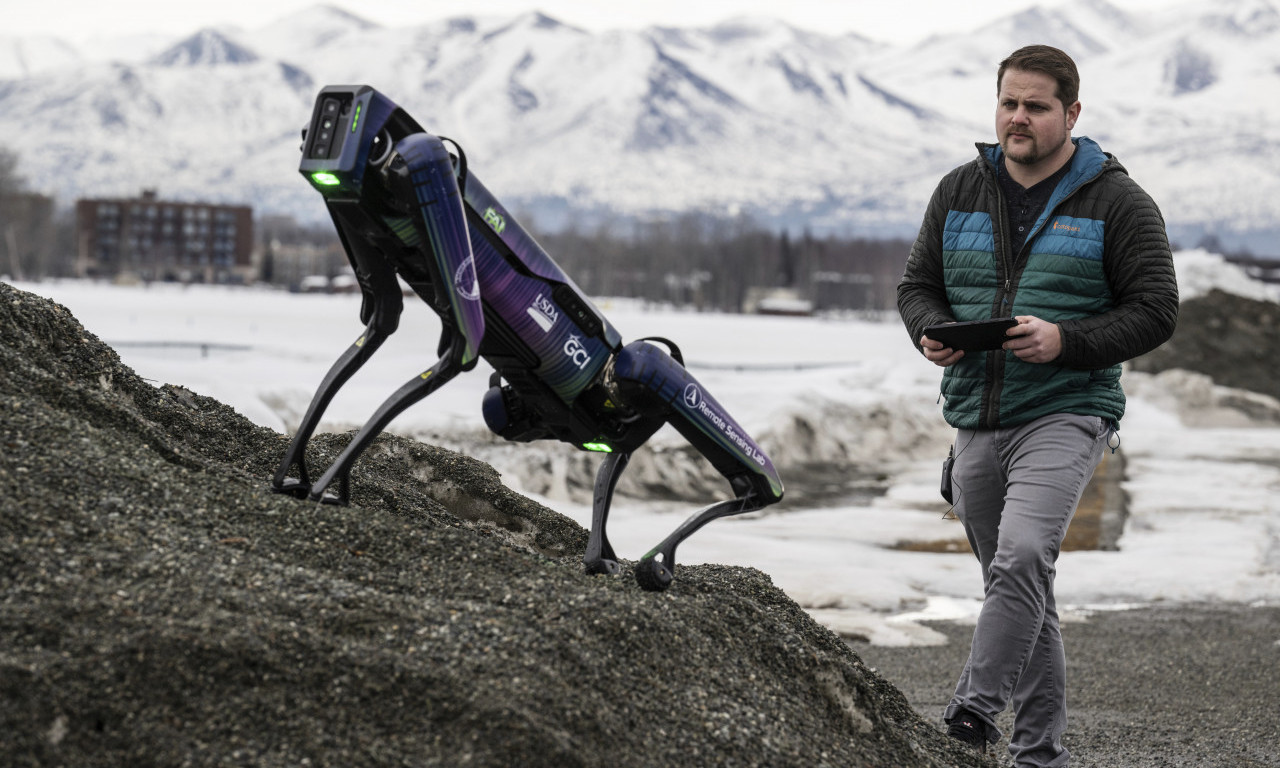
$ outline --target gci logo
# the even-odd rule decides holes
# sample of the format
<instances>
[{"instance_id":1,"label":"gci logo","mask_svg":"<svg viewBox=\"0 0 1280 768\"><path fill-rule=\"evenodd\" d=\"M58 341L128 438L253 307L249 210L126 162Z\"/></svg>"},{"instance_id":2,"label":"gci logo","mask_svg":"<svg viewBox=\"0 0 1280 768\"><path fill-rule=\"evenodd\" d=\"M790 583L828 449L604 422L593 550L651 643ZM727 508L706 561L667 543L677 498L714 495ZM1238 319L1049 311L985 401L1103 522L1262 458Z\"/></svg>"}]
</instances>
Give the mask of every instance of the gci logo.
<instances>
[{"instance_id":1,"label":"gci logo","mask_svg":"<svg viewBox=\"0 0 1280 768\"><path fill-rule=\"evenodd\" d=\"M588 352L583 345L581 339L575 335L571 335L563 347L563 351L580 370L585 368L590 362L591 358Z\"/></svg>"}]
</instances>

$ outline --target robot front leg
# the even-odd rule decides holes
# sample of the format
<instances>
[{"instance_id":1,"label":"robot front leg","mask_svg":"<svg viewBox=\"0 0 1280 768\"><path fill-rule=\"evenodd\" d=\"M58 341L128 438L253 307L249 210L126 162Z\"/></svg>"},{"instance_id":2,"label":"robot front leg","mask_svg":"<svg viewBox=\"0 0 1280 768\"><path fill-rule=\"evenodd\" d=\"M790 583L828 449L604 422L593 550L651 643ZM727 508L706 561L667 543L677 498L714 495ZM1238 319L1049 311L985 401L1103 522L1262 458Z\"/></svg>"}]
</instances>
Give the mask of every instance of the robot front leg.
<instances>
[{"instance_id":1,"label":"robot front leg","mask_svg":"<svg viewBox=\"0 0 1280 768\"><path fill-rule=\"evenodd\" d=\"M363 333L333 364L314 395L271 484L272 491L304 498L313 493L305 459L306 448L325 411L338 391L372 356L391 334L396 332L403 309L403 299L394 267L379 252L364 240L347 237L341 224L339 230L345 245L356 241L356 247L347 245L348 257L361 289L362 297L360 319L366 326ZM363 215L354 204L346 203L330 207L337 223L350 220L354 214ZM288 477L294 465L299 469L298 479ZM347 500L345 482L342 489L342 504Z\"/></svg>"},{"instance_id":2,"label":"robot front leg","mask_svg":"<svg viewBox=\"0 0 1280 768\"><path fill-rule=\"evenodd\" d=\"M280 464L271 484L272 491L304 498L310 494L312 486L306 463L305 450L323 414L338 390L367 360L383 339L375 336L366 331L357 342L347 349L332 366L314 396ZM298 469L298 477L289 477L290 471L296 465Z\"/></svg>"},{"instance_id":3,"label":"robot front leg","mask_svg":"<svg viewBox=\"0 0 1280 768\"><path fill-rule=\"evenodd\" d=\"M272 491L305 498L311 494L312 486L305 460L306 447L328 406L339 389L361 368L397 327L400 304L398 295L390 308L384 308L380 301L363 333L333 364L314 395L271 484ZM298 478L288 477L295 464L298 468ZM341 489L342 503L346 503L346 484Z\"/></svg>"},{"instance_id":4,"label":"robot front leg","mask_svg":"<svg viewBox=\"0 0 1280 768\"><path fill-rule=\"evenodd\" d=\"M369 420L310 489L309 498L314 501L348 503L349 470L358 457L392 420L410 406L420 401L456 376L462 369L459 350L467 341L459 334L455 334L450 345L440 360L425 372L406 383L382 404ZM340 484L340 496L336 499L325 495L324 491L336 478Z\"/></svg>"}]
</instances>

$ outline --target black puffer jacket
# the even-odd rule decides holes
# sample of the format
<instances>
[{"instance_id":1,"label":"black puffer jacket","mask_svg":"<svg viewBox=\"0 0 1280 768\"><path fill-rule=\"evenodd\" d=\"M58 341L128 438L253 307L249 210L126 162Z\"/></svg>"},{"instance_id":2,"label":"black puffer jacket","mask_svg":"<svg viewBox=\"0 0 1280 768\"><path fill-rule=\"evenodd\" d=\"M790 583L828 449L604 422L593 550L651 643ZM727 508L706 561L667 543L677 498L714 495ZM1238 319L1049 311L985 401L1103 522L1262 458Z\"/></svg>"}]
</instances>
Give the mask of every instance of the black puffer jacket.
<instances>
[{"instance_id":1,"label":"black puffer jacket","mask_svg":"<svg viewBox=\"0 0 1280 768\"><path fill-rule=\"evenodd\" d=\"M898 307L913 342L918 344L925 326L933 323L1030 314L1058 325L1062 339L1062 355L1047 365L1023 362L1010 352L972 353L944 371L945 416L953 426L968 428L1010 427L1050 413L1084 413L1118 422L1125 405L1118 379L1120 363L1154 349L1172 335L1178 308L1177 286L1163 219L1153 200L1128 176L1122 165L1087 138L1079 138L1068 170L1019 253L1011 253L1004 199L996 173L1001 151L997 145L978 144L979 157L945 176L934 193L898 289Z\"/></svg>"}]
</instances>

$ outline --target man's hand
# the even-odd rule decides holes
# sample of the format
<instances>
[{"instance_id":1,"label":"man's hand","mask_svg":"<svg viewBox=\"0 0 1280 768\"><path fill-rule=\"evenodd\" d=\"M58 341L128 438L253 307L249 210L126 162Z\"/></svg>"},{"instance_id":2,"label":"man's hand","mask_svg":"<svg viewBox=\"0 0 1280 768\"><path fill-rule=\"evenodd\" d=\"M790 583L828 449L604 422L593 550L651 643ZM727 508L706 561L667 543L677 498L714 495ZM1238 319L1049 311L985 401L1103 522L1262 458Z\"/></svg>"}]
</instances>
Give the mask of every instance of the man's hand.
<instances>
[{"instance_id":1,"label":"man's hand","mask_svg":"<svg viewBox=\"0 0 1280 768\"><path fill-rule=\"evenodd\" d=\"M1003 344L1003 349L1011 351L1021 360L1033 363L1048 363L1058 358L1062 350L1062 342L1060 332L1057 325L1032 316L1017 316L1018 325L1008 330L1006 334L1011 339Z\"/></svg>"},{"instance_id":2,"label":"man's hand","mask_svg":"<svg viewBox=\"0 0 1280 768\"><path fill-rule=\"evenodd\" d=\"M920 342L922 351L928 360L941 367L951 366L964 357L964 352L947 347L941 342L931 339L927 336L922 336Z\"/></svg>"}]
</instances>

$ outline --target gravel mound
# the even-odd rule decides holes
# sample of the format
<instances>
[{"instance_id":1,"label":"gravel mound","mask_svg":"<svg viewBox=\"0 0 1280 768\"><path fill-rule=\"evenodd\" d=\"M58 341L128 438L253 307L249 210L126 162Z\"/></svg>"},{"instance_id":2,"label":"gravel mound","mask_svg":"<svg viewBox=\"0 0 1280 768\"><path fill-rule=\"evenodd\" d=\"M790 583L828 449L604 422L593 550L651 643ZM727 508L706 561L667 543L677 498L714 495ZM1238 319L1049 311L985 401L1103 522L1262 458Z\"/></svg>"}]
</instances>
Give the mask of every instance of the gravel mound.
<instances>
[{"instance_id":1,"label":"gravel mound","mask_svg":"<svg viewBox=\"0 0 1280 768\"><path fill-rule=\"evenodd\" d=\"M757 570L714 566L682 566L670 591L646 594L635 585L628 562L619 577L587 577L579 564L587 533L573 522L505 488L490 466L430 445L383 435L356 465L349 508L317 505L269 493L268 482L288 442L285 436L254 425L224 405L179 387L145 383L59 305L0 283L0 752L8 765L501 766L979 766L985 763L953 746L838 637L819 625ZM330 435L314 440L313 463L328 462L351 437Z\"/></svg>"},{"instance_id":2,"label":"gravel mound","mask_svg":"<svg viewBox=\"0 0 1280 768\"><path fill-rule=\"evenodd\" d=\"M1280 336L1274 331L1280 320L1280 304L1214 289L1207 294L1181 301L1176 329L1171 339L1155 350L1134 360L1132 364L1134 370L1153 373L1181 368L1210 376L1217 384L1280 398L1280 377L1276 377L1276 361L1280 354Z\"/></svg>"}]
</instances>

